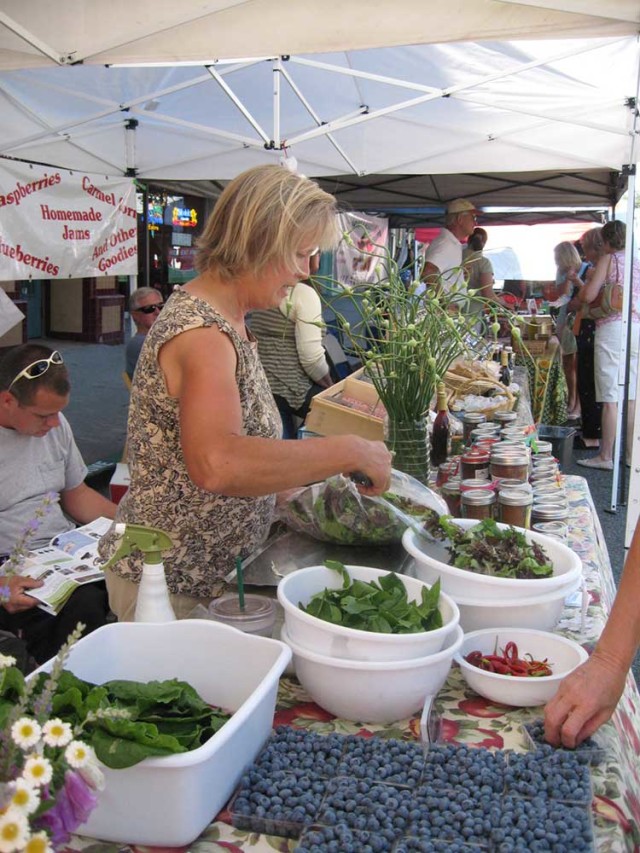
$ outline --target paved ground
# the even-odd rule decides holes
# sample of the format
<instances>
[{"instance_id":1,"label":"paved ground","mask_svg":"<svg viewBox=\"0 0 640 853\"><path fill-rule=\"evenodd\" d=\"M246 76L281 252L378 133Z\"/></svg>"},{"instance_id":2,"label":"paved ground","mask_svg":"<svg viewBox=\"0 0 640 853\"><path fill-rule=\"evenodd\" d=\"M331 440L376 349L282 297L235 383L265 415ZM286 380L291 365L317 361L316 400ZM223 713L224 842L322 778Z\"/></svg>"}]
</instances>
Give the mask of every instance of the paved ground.
<instances>
[{"instance_id":1,"label":"paved ground","mask_svg":"<svg viewBox=\"0 0 640 853\"><path fill-rule=\"evenodd\" d=\"M87 464L119 461L125 443L128 393L122 378L125 345L112 346L99 344L87 344L65 341L45 340L46 344L61 351L70 371L72 387L71 401L66 413L81 452ZM595 469L587 470L576 465L574 461L564 473L586 476L604 533L614 574L617 580L621 572L625 556L624 537L626 518L626 505L620 500L616 514L610 514L612 473ZM107 488L108 474L98 475L95 482L98 488ZM575 451L574 459L592 456L596 451ZM640 657L634 668L636 678L640 678Z\"/></svg>"}]
</instances>

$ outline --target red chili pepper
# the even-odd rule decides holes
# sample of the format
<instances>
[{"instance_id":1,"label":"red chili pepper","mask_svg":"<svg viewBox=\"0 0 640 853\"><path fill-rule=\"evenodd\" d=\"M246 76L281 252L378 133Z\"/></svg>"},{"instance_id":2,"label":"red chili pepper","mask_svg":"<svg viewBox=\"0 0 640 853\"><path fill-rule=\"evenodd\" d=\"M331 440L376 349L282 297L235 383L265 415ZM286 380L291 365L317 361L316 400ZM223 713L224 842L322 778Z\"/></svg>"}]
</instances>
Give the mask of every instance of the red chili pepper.
<instances>
[{"instance_id":1,"label":"red chili pepper","mask_svg":"<svg viewBox=\"0 0 640 853\"><path fill-rule=\"evenodd\" d=\"M485 671L517 677L544 677L552 674L552 669L546 658L542 661L535 660L531 654L527 653L523 659L519 659L517 645L513 642L508 642L505 647L502 655L494 654L484 654L477 650L469 653L466 657L467 662Z\"/></svg>"},{"instance_id":2,"label":"red chili pepper","mask_svg":"<svg viewBox=\"0 0 640 853\"><path fill-rule=\"evenodd\" d=\"M505 646L504 651L504 656L507 660L516 661L518 660L518 649L516 643L511 641Z\"/></svg>"}]
</instances>

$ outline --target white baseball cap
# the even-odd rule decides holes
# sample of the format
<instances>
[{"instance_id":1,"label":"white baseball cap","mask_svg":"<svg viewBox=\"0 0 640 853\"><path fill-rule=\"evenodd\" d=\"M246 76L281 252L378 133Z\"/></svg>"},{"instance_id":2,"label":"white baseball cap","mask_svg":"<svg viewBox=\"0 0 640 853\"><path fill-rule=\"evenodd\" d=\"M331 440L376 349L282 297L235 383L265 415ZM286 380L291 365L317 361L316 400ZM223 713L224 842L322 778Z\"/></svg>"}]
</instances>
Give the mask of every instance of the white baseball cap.
<instances>
[{"instance_id":1,"label":"white baseball cap","mask_svg":"<svg viewBox=\"0 0 640 853\"><path fill-rule=\"evenodd\" d=\"M459 198L449 202L446 207L446 215L455 214L460 214L468 212L475 213L481 213L476 208L473 203L463 198Z\"/></svg>"}]
</instances>

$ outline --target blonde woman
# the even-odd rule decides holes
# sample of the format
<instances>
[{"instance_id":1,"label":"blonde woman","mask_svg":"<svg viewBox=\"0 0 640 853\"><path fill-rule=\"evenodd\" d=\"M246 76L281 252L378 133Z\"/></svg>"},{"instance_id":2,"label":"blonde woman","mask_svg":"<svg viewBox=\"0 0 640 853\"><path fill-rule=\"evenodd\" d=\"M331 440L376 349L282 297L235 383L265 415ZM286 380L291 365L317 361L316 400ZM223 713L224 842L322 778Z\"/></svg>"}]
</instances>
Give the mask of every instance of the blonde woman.
<instances>
[{"instance_id":1,"label":"blonde woman","mask_svg":"<svg viewBox=\"0 0 640 853\"><path fill-rule=\"evenodd\" d=\"M174 542L164 561L171 601L178 618L188 615L197 604L208 602L225 591L224 579L238 557L245 558L266 538L272 519L276 493L338 474L362 473L372 484L358 487L366 494L381 494L389 485L391 456L384 444L347 435L296 441L282 441L280 417L257 353L257 346L245 324L245 315L251 310L277 307L289 288L309 275L309 258L316 248L331 248L337 241L334 199L311 181L276 165L256 167L238 176L223 190L199 242L196 264L199 275L172 295L147 335L133 380L128 431L131 486L119 507L116 519L164 529ZM110 605L120 620L133 619L142 563L139 557L116 563L106 574ZM100 551L107 558L114 552L115 538L113 531L104 538Z\"/></svg>"},{"instance_id":2,"label":"blonde woman","mask_svg":"<svg viewBox=\"0 0 640 853\"><path fill-rule=\"evenodd\" d=\"M556 333L560 342L564 372L567 384L568 394L568 419L577 419L580 415L579 401L577 387L577 377L576 362L577 344L573 329L574 315L569 313L568 305L572 298L575 284L574 280L583 264L575 247L571 242L563 241L554 247L554 257L557 268L556 281L558 288L558 303L561 303L556 323Z\"/></svg>"}]
</instances>

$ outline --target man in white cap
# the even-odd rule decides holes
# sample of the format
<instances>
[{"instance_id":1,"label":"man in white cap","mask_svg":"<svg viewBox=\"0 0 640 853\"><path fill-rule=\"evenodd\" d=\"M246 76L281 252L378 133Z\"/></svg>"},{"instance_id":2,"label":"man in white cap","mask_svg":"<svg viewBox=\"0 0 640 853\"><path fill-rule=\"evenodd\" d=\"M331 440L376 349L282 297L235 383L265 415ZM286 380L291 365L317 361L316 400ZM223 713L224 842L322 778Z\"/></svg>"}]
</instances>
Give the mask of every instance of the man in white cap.
<instances>
[{"instance_id":1,"label":"man in white cap","mask_svg":"<svg viewBox=\"0 0 640 853\"><path fill-rule=\"evenodd\" d=\"M449 294L464 290L465 282L462 259L463 249L462 245L474 231L478 211L470 201L459 197L446 205L445 226L427 248L421 279L427 287L433 286Z\"/></svg>"}]
</instances>

